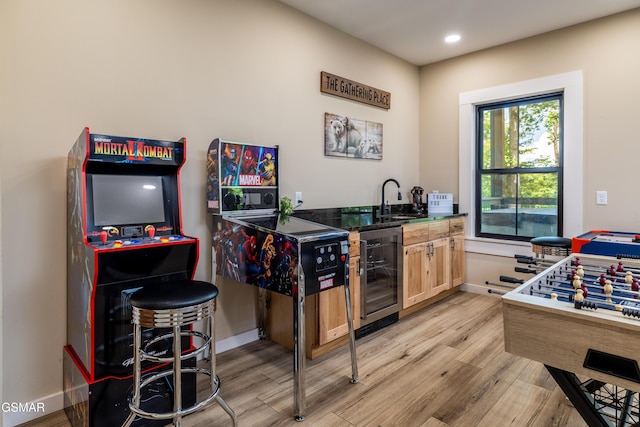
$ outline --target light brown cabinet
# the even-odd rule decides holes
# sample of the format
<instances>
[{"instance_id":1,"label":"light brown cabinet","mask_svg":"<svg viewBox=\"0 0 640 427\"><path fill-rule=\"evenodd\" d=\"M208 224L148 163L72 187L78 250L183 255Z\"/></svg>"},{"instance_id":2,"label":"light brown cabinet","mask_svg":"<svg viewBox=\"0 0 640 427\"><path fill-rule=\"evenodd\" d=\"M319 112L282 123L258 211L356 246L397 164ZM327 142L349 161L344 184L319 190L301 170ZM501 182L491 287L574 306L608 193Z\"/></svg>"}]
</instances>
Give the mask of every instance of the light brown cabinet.
<instances>
[{"instance_id":1,"label":"light brown cabinet","mask_svg":"<svg viewBox=\"0 0 640 427\"><path fill-rule=\"evenodd\" d=\"M453 287L459 286L465 282L465 256L464 243L465 241L464 234L459 234L450 236L451 248L451 281Z\"/></svg>"},{"instance_id":2,"label":"light brown cabinet","mask_svg":"<svg viewBox=\"0 0 640 427\"><path fill-rule=\"evenodd\" d=\"M464 258L464 218L454 218L427 222L409 224L403 225L403 310L411 307L418 303L425 301L462 284L464 280L465 263Z\"/></svg>"},{"instance_id":3,"label":"light brown cabinet","mask_svg":"<svg viewBox=\"0 0 640 427\"><path fill-rule=\"evenodd\" d=\"M403 308L407 308L428 298L428 276L427 251L428 250L427 243L419 243L403 247Z\"/></svg>"},{"instance_id":4,"label":"light brown cabinet","mask_svg":"<svg viewBox=\"0 0 640 427\"><path fill-rule=\"evenodd\" d=\"M305 352L307 358L314 359L348 342L348 328L344 287L340 286L307 297L305 305L305 331L306 335ZM291 349L293 348L292 321L292 298L271 292L268 314L268 323L267 330L269 339ZM354 329L360 328L360 276L359 272L360 260L360 241L359 232L353 230L349 235L350 245L350 263L349 274L350 296Z\"/></svg>"}]
</instances>

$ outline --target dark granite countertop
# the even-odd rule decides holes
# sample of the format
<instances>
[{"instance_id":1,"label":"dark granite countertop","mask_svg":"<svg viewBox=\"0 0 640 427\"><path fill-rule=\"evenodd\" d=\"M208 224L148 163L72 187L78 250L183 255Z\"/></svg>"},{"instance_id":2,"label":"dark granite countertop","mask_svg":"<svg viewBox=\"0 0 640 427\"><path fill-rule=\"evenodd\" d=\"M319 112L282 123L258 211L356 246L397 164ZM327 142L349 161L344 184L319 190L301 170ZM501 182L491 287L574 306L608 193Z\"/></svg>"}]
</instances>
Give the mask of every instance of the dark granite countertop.
<instances>
[{"instance_id":1,"label":"dark granite countertop","mask_svg":"<svg viewBox=\"0 0 640 427\"><path fill-rule=\"evenodd\" d=\"M379 229L402 225L403 224L438 220L462 216L467 216L458 212L458 205L454 205L453 214L445 216L430 216L425 212L419 214L413 213L411 204L398 204L396 205L390 205L390 213L380 216L380 206L367 206L332 208L300 210L296 209L293 216L333 227L351 231L362 231Z\"/></svg>"}]
</instances>

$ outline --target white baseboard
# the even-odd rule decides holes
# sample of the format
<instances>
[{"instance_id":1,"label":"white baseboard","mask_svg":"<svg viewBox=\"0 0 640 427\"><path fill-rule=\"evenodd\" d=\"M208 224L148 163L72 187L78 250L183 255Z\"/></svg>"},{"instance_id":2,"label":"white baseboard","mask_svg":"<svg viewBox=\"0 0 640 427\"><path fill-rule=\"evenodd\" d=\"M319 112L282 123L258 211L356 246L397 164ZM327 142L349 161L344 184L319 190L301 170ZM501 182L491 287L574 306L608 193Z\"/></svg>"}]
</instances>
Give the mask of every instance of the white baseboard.
<instances>
[{"instance_id":1,"label":"white baseboard","mask_svg":"<svg viewBox=\"0 0 640 427\"><path fill-rule=\"evenodd\" d=\"M257 340L259 339L258 332L258 328L218 341L216 341L216 345L215 349L217 354L233 349Z\"/></svg>"},{"instance_id":2,"label":"white baseboard","mask_svg":"<svg viewBox=\"0 0 640 427\"><path fill-rule=\"evenodd\" d=\"M32 410L10 411L12 402L3 402L2 415L3 427L14 427L20 424L28 422L63 409L64 402L63 395L63 391L52 394L29 403L20 402L16 404L16 409L26 408ZM249 343L258 340L258 329L254 329L216 342L216 353L219 354L232 349ZM10 410L5 412L5 407Z\"/></svg>"}]
</instances>

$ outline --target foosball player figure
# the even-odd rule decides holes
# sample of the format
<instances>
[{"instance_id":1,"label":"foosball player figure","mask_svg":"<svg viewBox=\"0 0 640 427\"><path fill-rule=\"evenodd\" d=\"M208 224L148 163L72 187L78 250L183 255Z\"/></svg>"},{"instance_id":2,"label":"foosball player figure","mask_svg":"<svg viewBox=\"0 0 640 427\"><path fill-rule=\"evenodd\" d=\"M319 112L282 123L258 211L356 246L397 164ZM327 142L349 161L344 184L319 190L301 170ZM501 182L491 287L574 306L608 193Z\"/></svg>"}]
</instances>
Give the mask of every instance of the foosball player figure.
<instances>
[{"instance_id":1,"label":"foosball player figure","mask_svg":"<svg viewBox=\"0 0 640 427\"><path fill-rule=\"evenodd\" d=\"M603 291L606 297L606 301L607 303L611 303L612 302L611 297L612 291L613 293L613 288L611 280L606 280L605 284L603 288Z\"/></svg>"}]
</instances>

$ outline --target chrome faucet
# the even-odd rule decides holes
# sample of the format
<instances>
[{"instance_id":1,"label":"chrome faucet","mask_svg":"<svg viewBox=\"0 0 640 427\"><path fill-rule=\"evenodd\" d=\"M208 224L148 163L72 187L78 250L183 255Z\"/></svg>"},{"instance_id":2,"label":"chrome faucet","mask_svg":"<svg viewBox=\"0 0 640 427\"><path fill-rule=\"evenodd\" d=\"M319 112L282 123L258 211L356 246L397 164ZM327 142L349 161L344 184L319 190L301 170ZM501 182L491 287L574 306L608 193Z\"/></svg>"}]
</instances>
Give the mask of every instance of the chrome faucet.
<instances>
[{"instance_id":1,"label":"chrome faucet","mask_svg":"<svg viewBox=\"0 0 640 427\"><path fill-rule=\"evenodd\" d=\"M392 182L396 184L398 188L398 200L402 200L402 196L400 190L400 185L397 180L391 178L386 180L385 180L383 184L382 185L382 192L381 196L382 200L381 207L381 215L383 215L387 213L387 212L390 208L385 203L385 186L388 182Z\"/></svg>"}]
</instances>

